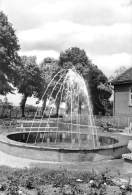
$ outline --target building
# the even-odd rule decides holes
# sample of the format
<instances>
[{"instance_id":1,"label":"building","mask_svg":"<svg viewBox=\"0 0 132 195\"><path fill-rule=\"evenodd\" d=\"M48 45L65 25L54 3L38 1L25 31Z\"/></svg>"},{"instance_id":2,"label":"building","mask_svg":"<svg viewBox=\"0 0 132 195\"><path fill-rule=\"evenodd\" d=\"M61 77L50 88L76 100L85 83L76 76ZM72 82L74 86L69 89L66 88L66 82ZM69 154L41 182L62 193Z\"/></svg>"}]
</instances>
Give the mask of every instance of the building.
<instances>
[{"instance_id":1,"label":"building","mask_svg":"<svg viewBox=\"0 0 132 195\"><path fill-rule=\"evenodd\" d=\"M114 87L114 98L113 111L113 115L118 116L126 116L130 118L132 118L132 67L131 67L111 82Z\"/></svg>"}]
</instances>

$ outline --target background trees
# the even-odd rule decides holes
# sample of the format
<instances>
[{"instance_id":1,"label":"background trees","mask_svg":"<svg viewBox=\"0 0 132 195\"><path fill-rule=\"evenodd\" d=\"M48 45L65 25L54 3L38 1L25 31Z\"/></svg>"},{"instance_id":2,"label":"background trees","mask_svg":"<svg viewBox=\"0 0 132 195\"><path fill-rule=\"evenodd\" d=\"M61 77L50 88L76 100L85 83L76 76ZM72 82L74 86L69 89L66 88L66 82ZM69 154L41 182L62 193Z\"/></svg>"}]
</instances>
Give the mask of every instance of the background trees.
<instances>
[{"instance_id":1,"label":"background trees","mask_svg":"<svg viewBox=\"0 0 132 195\"><path fill-rule=\"evenodd\" d=\"M3 12L0 12L0 94L5 95L8 93L13 91L14 87L17 87L19 93L22 93L21 110L22 108L22 116L24 116L24 110L27 98L33 95L38 98L41 99L48 85L57 72L61 70L66 73L67 69L74 67L84 78L89 89L91 93L91 98L93 105L93 110L95 115L101 112L105 114L105 106L104 102L108 101L111 94L111 90L107 83L107 77L103 73L97 66L95 66L87 56L84 50L77 47L72 47L60 53L59 61L48 57L43 60L39 67L36 62L36 57L28 57L24 56L20 58L17 53L20 48L15 32L12 26L8 21L8 19ZM58 114L61 98L61 94L60 86L64 78L65 77L60 78L62 74L62 72L56 76L54 81L47 90L46 95L42 98L43 104L42 111L44 111L47 99L50 95L55 99L56 109L56 113ZM81 111L81 106L84 98L80 98L79 105L80 113ZM56 88L51 95L51 92L57 82ZM58 83L59 78L60 82Z\"/></svg>"},{"instance_id":2,"label":"background trees","mask_svg":"<svg viewBox=\"0 0 132 195\"><path fill-rule=\"evenodd\" d=\"M42 113L45 114L43 113L45 110L47 98L51 97L55 98L57 92L59 88L59 82L58 85L54 90L52 94L52 91L53 89L56 84L56 82L57 82L59 78L59 74L58 74L50 85L49 84L50 83L52 79L56 74L59 70L58 63L58 61L53 58L48 57L44 59L40 64L41 80L42 78L41 83L41 89L38 94L37 97L39 97L40 100L42 98L43 103L42 108ZM45 90L46 90L48 85L49 85L47 92L45 94Z\"/></svg>"},{"instance_id":3,"label":"background trees","mask_svg":"<svg viewBox=\"0 0 132 195\"><path fill-rule=\"evenodd\" d=\"M19 71L19 82L17 84L18 92L22 94L22 99L20 105L22 113L22 117L24 117L24 111L27 98L33 96L31 95L37 96L35 95L39 92L41 83L40 71L38 66L36 62L36 57L34 56L26 57L28 56L22 56L21 59L21 67Z\"/></svg>"},{"instance_id":4,"label":"background trees","mask_svg":"<svg viewBox=\"0 0 132 195\"><path fill-rule=\"evenodd\" d=\"M110 82L115 79L127 70L128 69L124 66L121 66L115 70L113 74L113 75L110 76L109 79Z\"/></svg>"},{"instance_id":5,"label":"background trees","mask_svg":"<svg viewBox=\"0 0 132 195\"><path fill-rule=\"evenodd\" d=\"M9 83L15 83L17 78L17 69L19 68L20 64L20 59L17 53L17 52L20 48L17 38L15 34L15 31L12 26L8 21L7 17L6 16L3 12L0 12L0 94L4 95L7 93L12 91L13 89Z\"/></svg>"},{"instance_id":6,"label":"background trees","mask_svg":"<svg viewBox=\"0 0 132 195\"><path fill-rule=\"evenodd\" d=\"M108 82L107 78L103 73L101 70L99 70L97 66L95 66L87 56L84 50L82 50L76 47L72 47L60 53L59 62L59 66L64 69L67 69L73 67L74 65L76 69L84 78L88 88L90 91L92 104L93 106L93 110L94 114L98 114L100 112L103 114L105 114L106 109L105 111L104 99L107 100L108 100L111 95L111 90L108 86L107 82ZM79 108L81 113L81 109L82 101L79 102ZM104 85L104 88L101 88L100 90L99 85L102 84Z\"/></svg>"},{"instance_id":7,"label":"background trees","mask_svg":"<svg viewBox=\"0 0 132 195\"><path fill-rule=\"evenodd\" d=\"M67 69L75 67L76 71L83 76L86 81L86 78L88 78L89 71L91 66L91 62L89 58L87 56L84 50L81 49L77 47L73 47L71 48L70 48L66 50L65 51L60 53L59 62L59 67L62 69ZM82 101L80 101L84 99L80 97L79 100L80 100L79 103L78 108L79 108L78 112L81 112ZM69 103L67 102L68 103L67 107L69 107Z\"/></svg>"},{"instance_id":8,"label":"background trees","mask_svg":"<svg viewBox=\"0 0 132 195\"><path fill-rule=\"evenodd\" d=\"M106 76L105 76L101 70L99 70L97 66L93 65L90 68L88 82L89 82L89 86L91 94L91 99L93 107L93 113L96 114L102 113L104 115L106 111L107 107L106 104L109 103L109 99L112 93L112 91L109 85L108 84L108 80Z\"/></svg>"},{"instance_id":9,"label":"background trees","mask_svg":"<svg viewBox=\"0 0 132 195\"><path fill-rule=\"evenodd\" d=\"M91 65L91 61L90 60L87 56L84 50L81 49L76 47L71 47L73 48L70 48L66 50L65 51L60 53L59 61L59 65L61 68L68 69L72 67L73 65L76 69L76 70L84 76L86 75L84 74L87 74Z\"/></svg>"}]
</instances>

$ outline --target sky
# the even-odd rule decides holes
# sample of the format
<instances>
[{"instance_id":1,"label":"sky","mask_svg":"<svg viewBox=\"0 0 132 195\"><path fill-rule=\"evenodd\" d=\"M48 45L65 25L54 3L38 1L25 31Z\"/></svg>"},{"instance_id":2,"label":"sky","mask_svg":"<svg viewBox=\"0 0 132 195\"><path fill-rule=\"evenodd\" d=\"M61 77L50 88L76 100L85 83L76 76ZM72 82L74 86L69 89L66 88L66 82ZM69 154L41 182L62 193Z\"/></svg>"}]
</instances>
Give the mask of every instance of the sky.
<instances>
[{"instance_id":1,"label":"sky","mask_svg":"<svg viewBox=\"0 0 132 195\"><path fill-rule=\"evenodd\" d=\"M130 67L132 64L132 0L0 0L0 9L8 16L8 20L12 23L19 41L20 47L21 45L20 55L36 55L38 63L41 62L44 57L51 57L58 58L61 51L75 46L85 50L88 56L92 61L95 64L105 73L107 77L111 76L115 70L122 66Z\"/></svg>"}]
</instances>

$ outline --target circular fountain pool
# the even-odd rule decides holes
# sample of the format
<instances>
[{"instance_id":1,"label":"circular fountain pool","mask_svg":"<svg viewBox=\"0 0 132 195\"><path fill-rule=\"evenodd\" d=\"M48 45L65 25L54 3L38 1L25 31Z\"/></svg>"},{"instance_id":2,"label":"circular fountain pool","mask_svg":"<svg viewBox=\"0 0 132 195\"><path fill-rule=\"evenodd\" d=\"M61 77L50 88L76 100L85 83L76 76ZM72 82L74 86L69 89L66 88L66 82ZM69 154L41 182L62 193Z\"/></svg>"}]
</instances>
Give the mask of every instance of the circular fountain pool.
<instances>
[{"instance_id":1,"label":"circular fountain pool","mask_svg":"<svg viewBox=\"0 0 132 195\"><path fill-rule=\"evenodd\" d=\"M128 149L127 150L128 138L120 135L100 134L98 136L98 140L95 145L92 145L93 136L85 133L81 133L78 139L78 133L74 133L70 134L70 133L64 131L58 132L59 131L53 132L49 131L45 132L42 131L38 133L37 131L35 132L30 132L30 136L27 143L27 139L29 132L15 132L8 134L0 135L0 146L1 150L9 154L21 157L26 158L45 161L67 162L75 162L96 161L106 159L120 158L123 153L127 153ZM37 136L37 141L36 139Z\"/></svg>"},{"instance_id":2,"label":"circular fountain pool","mask_svg":"<svg viewBox=\"0 0 132 195\"><path fill-rule=\"evenodd\" d=\"M28 127L24 125L24 121L21 122L22 132L16 132L3 135L0 135L0 146L1 150L8 153L13 155L37 160L57 162L77 162L94 161L104 159L120 158L122 154L127 152L128 138L120 135L102 134L98 133L100 132L95 122L92 110L92 106L90 97L90 93L88 83L86 85L84 78L75 70L75 66L71 69L67 70L63 70L63 74L58 77L58 73L53 77L43 95L41 99L44 99L48 89L49 88L51 92L50 95L48 92L49 100L54 98L54 102L65 103L65 110L63 110L64 115L62 122L58 117L54 123L50 123L51 115L54 109L53 105L49 111L48 116L45 123L43 120L46 107L41 114L41 119L38 121L34 119L37 115L37 110L35 115L33 121L26 121ZM55 97L52 96L55 94Z\"/></svg>"}]
</instances>

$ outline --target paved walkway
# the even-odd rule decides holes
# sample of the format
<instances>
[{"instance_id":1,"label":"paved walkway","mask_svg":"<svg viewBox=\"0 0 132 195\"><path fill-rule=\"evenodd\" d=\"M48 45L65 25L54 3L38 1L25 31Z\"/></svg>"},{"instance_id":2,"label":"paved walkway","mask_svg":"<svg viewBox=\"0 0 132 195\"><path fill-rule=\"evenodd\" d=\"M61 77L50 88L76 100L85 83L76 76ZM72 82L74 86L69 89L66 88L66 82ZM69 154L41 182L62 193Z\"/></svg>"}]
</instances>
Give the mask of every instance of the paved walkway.
<instances>
[{"instance_id":1,"label":"paved walkway","mask_svg":"<svg viewBox=\"0 0 132 195\"><path fill-rule=\"evenodd\" d=\"M107 160L95 162L90 162L71 164L64 164L56 162L48 162L33 160L29 159L21 158L6 154L6 153L0 151L0 166L8 166L14 168L23 168L28 167L26 168L33 167L49 168L51 169L66 168L70 170L81 170L83 171L95 169L99 171L103 171L107 168L113 171L119 171L121 174L126 175L130 175L131 178L132 176L132 163L131 161L129 162L122 160L124 159Z\"/></svg>"},{"instance_id":2,"label":"paved walkway","mask_svg":"<svg viewBox=\"0 0 132 195\"><path fill-rule=\"evenodd\" d=\"M54 164L59 164L56 162L47 162L36 160L29 159L17 157L7 154L1 151L0 152L0 166L8 166L14 168L22 168L27 167L38 166L42 164L44 165L45 164L49 164L47 163Z\"/></svg>"}]
</instances>

